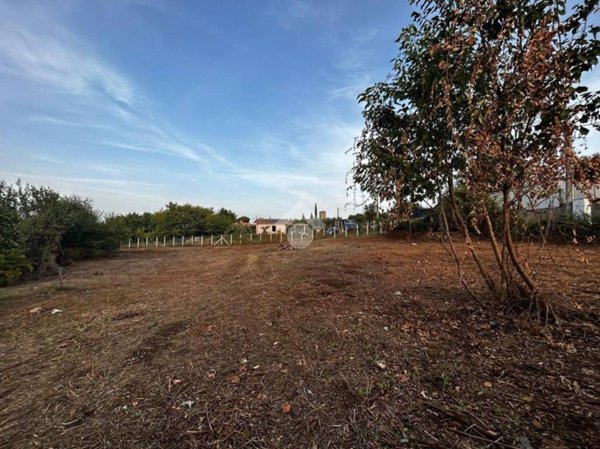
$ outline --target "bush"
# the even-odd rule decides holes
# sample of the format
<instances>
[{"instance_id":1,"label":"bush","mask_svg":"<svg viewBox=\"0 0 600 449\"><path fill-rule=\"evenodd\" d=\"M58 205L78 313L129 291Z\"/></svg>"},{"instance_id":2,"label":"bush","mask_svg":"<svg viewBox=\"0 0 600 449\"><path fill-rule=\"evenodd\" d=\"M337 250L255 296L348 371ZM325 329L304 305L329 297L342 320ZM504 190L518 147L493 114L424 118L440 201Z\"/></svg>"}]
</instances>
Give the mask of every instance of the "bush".
<instances>
[{"instance_id":1,"label":"bush","mask_svg":"<svg viewBox=\"0 0 600 449\"><path fill-rule=\"evenodd\" d=\"M19 181L14 187L2 181L0 187L0 284L4 285L21 277L30 270L36 273L56 272L59 264L63 265L74 259L96 257L110 254L119 248L119 228L114 223L101 221L101 216L93 207L91 201L74 196L62 198L59 193L45 187L22 186Z\"/></svg>"},{"instance_id":2,"label":"bush","mask_svg":"<svg viewBox=\"0 0 600 449\"><path fill-rule=\"evenodd\" d=\"M0 286L5 286L18 279L25 273L31 270L32 266L25 256L24 252L19 248L15 248L11 250L4 250L0 251Z\"/></svg>"},{"instance_id":3,"label":"bush","mask_svg":"<svg viewBox=\"0 0 600 449\"><path fill-rule=\"evenodd\" d=\"M527 227L527 232L530 236L542 239L543 236L547 241L555 243L600 243L600 216L588 217L582 217L562 216L551 219L541 220L538 222L530 222Z\"/></svg>"}]
</instances>

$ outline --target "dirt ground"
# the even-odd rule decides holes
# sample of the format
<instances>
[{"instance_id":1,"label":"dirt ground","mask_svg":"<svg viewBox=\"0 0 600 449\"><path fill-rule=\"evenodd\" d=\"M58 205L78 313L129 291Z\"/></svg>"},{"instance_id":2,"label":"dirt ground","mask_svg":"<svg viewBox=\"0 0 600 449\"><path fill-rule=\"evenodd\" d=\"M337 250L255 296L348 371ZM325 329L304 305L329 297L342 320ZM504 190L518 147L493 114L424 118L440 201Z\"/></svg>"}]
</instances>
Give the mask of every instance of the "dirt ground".
<instances>
[{"instance_id":1,"label":"dirt ground","mask_svg":"<svg viewBox=\"0 0 600 449\"><path fill-rule=\"evenodd\" d=\"M529 258L544 261L535 274L551 284L553 293L573 311L558 325L541 326L522 315L497 313L481 307L460 288L451 257L439 243L425 241L409 242L379 237L316 242L306 250L278 251L276 245L212 248L171 248L121 252L115 258L78 263L67 270L62 288L56 278L0 290L0 448L405 448L600 448L600 247L524 248Z\"/></svg>"}]
</instances>

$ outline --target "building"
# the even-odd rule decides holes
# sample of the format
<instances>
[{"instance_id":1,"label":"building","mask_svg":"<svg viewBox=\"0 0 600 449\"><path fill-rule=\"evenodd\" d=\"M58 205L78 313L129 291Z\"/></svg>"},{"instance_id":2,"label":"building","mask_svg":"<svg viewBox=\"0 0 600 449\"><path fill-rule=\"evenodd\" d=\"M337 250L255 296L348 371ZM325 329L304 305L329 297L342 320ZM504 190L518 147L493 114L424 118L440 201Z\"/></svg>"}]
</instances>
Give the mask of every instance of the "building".
<instances>
[{"instance_id":1,"label":"building","mask_svg":"<svg viewBox=\"0 0 600 449\"><path fill-rule=\"evenodd\" d=\"M256 230L256 234L262 234L264 233L269 234L286 233L287 231L287 227L292 223L286 219L271 219L273 218L264 219L260 218L255 220Z\"/></svg>"},{"instance_id":2,"label":"building","mask_svg":"<svg viewBox=\"0 0 600 449\"><path fill-rule=\"evenodd\" d=\"M321 221L325 221L327 218L326 211L319 211L319 215L318 217Z\"/></svg>"},{"instance_id":3,"label":"building","mask_svg":"<svg viewBox=\"0 0 600 449\"><path fill-rule=\"evenodd\" d=\"M563 181L559 183L558 188L555 194L547 197L534 200L526 199L524 206L532 212L541 212L545 214L551 213L554 215L572 215L577 217L590 216L594 216L600 214L600 186L595 186L586 194L577 188Z\"/></svg>"}]
</instances>

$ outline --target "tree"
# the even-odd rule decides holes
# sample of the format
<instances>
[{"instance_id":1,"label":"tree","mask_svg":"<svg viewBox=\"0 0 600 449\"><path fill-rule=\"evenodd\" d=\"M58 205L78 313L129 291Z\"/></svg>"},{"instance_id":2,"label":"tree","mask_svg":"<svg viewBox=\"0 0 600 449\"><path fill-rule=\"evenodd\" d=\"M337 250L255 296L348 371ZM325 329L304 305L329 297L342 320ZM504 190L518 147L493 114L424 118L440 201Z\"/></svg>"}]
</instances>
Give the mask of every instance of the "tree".
<instances>
[{"instance_id":1,"label":"tree","mask_svg":"<svg viewBox=\"0 0 600 449\"><path fill-rule=\"evenodd\" d=\"M78 258L95 257L112 253L119 247L119 236L115 228L102 221L100 215L93 207L91 201L74 196L64 197L57 192L45 187L36 187L19 183L12 186L0 181L0 250L0 284L5 284L22 276L31 269L37 273L55 272L59 266Z\"/></svg>"},{"instance_id":2,"label":"tree","mask_svg":"<svg viewBox=\"0 0 600 449\"><path fill-rule=\"evenodd\" d=\"M209 219L213 214L213 210L209 208L205 208L188 204L181 205L171 202L165 206L165 209L154 214L155 230L154 235L161 237L189 235L199 235L205 232L209 224Z\"/></svg>"},{"instance_id":3,"label":"tree","mask_svg":"<svg viewBox=\"0 0 600 449\"><path fill-rule=\"evenodd\" d=\"M0 281L0 285L5 285L20 277L32 268L31 263L26 259L25 251L24 240L19 228L18 194L16 190L3 181L0 181Z\"/></svg>"},{"instance_id":4,"label":"tree","mask_svg":"<svg viewBox=\"0 0 600 449\"><path fill-rule=\"evenodd\" d=\"M469 255L475 262L487 288L498 298L509 301L511 305L536 305L539 313L552 313L532 272L519 255L514 238L514 224L521 211L525 197L541 197L556 189L559 182L580 164L574 146L575 138L587 135L589 124L598 127L600 95L581 85L581 77L597 63L600 47L596 34L600 29L587 23L590 16L598 10L598 0L586 0L567 13L564 0L414 0L419 10L413 14L413 24L403 30L398 39L400 53L394 62L394 75L386 82L376 84L358 97L364 105L365 127L354 148L356 160L352 173L356 183L373 197L396 201L400 198L412 203L426 201L449 202L450 218L443 203L439 208L442 222L458 267L460 282L475 296L472 284L465 279L460 258L449 231L449 218L456 222L463 235ZM496 267L486 265L473 242L468 224L469 217L476 217L485 224ZM497 198L501 211L500 234L494 227L486 202L491 197ZM468 214L458 206L455 188L459 181L463 186L471 208Z\"/></svg>"},{"instance_id":5,"label":"tree","mask_svg":"<svg viewBox=\"0 0 600 449\"><path fill-rule=\"evenodd\" d=\"M211 234L221 234L226 233L235 222L237 218L235 213L226 209L221 208L218 212L207 217L206 233Z\"/></svg>"}]
</instances>

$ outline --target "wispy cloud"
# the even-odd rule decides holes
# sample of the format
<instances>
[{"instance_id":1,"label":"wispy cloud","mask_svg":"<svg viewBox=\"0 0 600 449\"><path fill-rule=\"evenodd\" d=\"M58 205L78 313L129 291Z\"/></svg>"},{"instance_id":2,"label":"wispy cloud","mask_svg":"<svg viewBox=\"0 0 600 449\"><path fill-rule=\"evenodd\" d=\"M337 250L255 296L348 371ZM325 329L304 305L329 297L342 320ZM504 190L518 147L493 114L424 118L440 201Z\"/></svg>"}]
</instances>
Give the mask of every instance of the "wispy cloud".
<instances>
[{"instance_id":1,"label":"wispy cloud","mask_svg":"<svg viewBox=\"0 0 600 449\"><path fill-rule=\"evenodd\" d=\"M160 184L120 179L95 178L91 177L69 177L61 176L43 175L20 172L0 171L0 175L13 177L14 178L51 180L66 181L78 184L103 186L107 187L120 188L124 187L133 188L131 187L141 188L149 190L158 190L165 186Z\"/></svg>"},{"instance_id":2,"label":"wispy cloud","mask_svg":"<svg viewBox=\"0 0 600 449\"><path fill-rule=\"evenodd\" d=\"M356 104L356 98L361 93L379 77L385 74L377 62L373 48L374 40L380 35L376 29L353 30L352 36L344 38L336 37L330 43L334 57L333 64L338 74L330 83L328 94L329 100L346 99Z\"/></svg>"},{"instance_id":3,"label":"wispy cloud","mask_svg":"<svg viewBox=\"0 0 600 449\"><path fill-rule=\"evenodd\" d=\"M135 101L135 95L130 82L95 59L90 57L83 57L75 50L66 47L52 37L36 35L21 27L0 21L0 53L4 57L0 63L0 71L13 76L25 77L33 81L61 91L78 95L86 95L101 94L114 101L130 105Z\"/></svg>"},{"instance_id":4,"label":"wispy cloud","mask_svg":"<svg viewBox=\"0 0 600 449\"><path fill-rule=\"evenodd\" d=\"M371 76L365 73L360 73L345 80L345 84L339 84L329 89L329 99L332 100L339 98L347 99L355 102L359 94L360 94L369 86L373 83Z\"/></svg>"},{"instance_id":5,"label":"wispy cloud","mask_svg":"<svg viewBox=\"0 0 600 449\"><path fill-rule=\"evenodd\" d=\"M229 160L204 142L188 142L176 132L147 113L150 102L134 88L134 84L116 70L93 56L93 52L75 40L64 35L58 36L40 35L18 26L0 21L0 74L26 81L62 95L70 95L76 102L86 104L86 112L93 116L88 120L66 116L63 105L56 109L55 115L33 115L30 120L70 128L99 128L112 131L102 143L127 150L154 152L194 160L227 164Z\"/></svg>"},{"instance_id":6,"label":"wispy cloud","mask_svg":"<svg viewBox=\"0 0 600 449\"><path fill-rule=\"evenodd\" d=\"M112 164L94 163L82 164L82 168L84 168L92 171L111 176L120 176L123 172L122 168Z\"/></svg>"},{"instance_id":7,"label":"wispy cloud","mask_svg":"<svg viewBox=\"0 0 600 449\"><path fill-rule=\"evenodd\" d=\"M80 122L72 121L50 116L46 115L33 115L29 117L29 121L33 123L44 123L53 125L69 127L78 128L90 128L103 129L107 130L110 129L114 129L113 127L108 125L90 122Z\"/></svg>"},{"instance_id":8,"label":"wispy cloud","mask_svg":"<svg viewBox=\"0 0 600 449\"><path fill-rule=\"evenodd\" d=\"M45 155L39 154L35 154L31 156L33 159L38 160L44 162L55 163L59 163L59 160L55 158Z\"/></svg>"}]
</instances>

